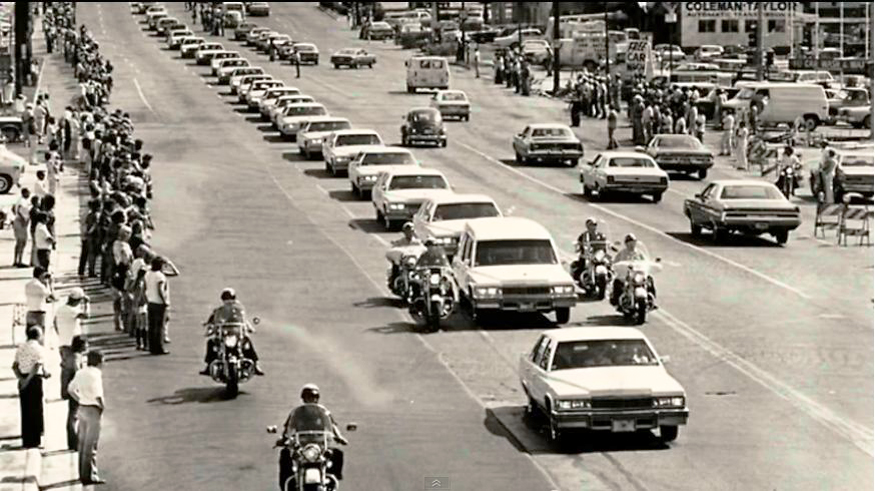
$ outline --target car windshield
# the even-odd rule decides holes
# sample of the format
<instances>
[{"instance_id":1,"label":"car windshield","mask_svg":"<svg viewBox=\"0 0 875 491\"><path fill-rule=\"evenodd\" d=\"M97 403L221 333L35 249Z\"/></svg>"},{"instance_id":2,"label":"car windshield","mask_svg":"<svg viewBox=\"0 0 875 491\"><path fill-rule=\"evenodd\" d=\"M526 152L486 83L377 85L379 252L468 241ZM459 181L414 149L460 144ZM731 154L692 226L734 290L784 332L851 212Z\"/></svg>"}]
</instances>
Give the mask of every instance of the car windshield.
<instances>
[{"instance_id":1,"label":"car windshield","mask_svg":"<svg viewBox=\"0 0 875 491\"><path fill-rule=\"evenodd\" d=\"M773 200L782 199L783 196L777 188L767 186L751 184L752 185L733 185L724 187L721 193L721 199L756 199Z\"/></svg>"},{"instance_id":2,"label":"car windshield","mask_svg":"<svg viewBox=\"0 0 875 491\"><path fill-rule=\"evenodd\" d=\"M871 166L875 165L875 157L871 154L857 154L853 155L846 155L841 158L841 166L846 167L864 167Z\"/></svg>"},{"instance_id":3,"label":"car windshield","mask_svg":"<svg viewBox=\"0 0 875 491\"><path fill-rule=\"evenodd\" d=\"M411 114L411 120L414 122L418 122L439 123L441 120L439 112L435 111L416 111Z\"/></svg>"},{"instance_id":4,"label":"car windshield","mask_svg":"<svg viewBox=\"0 0 875 491\"><path fill-rule=\"evenodd\" d=\"M350 122L346 121L336 121L332 122L312 122L309 126L307 131L315 132L316 131L333 131L338 130L349 129L351 126Z\"/></svg>"},{"instance_id":5,"label":"car windshield","mask_svg":"<svg viewBox=\"0 0 875 491\"><path fill-rule=\"evenodd\" d=\"M500 216L498 209L491 203L453 203L438 206L433 215L433 221L454 220L459 220Z\"/></svg>"},{"instance_id":6,"label":"car windshield","mask_svg":"<svg viewBox=\"0 0 875 491\"><path fill-rule=\"evenodd\" d=\"M534 240L502 240L482 241L477 243L476 249L475 266L527 265L538 264L557 264L557 259L550 240L542 239Z\"/></svg>"},{"instance_id":7,"label":"car windshield","mask_svg":"<svg viewBox=\"0 0 875 491\"><path fill-rule=\"evenodd\" d=\"M755 89L751 88L745 88L739 92L736 96L735 98L742 100L747 100L752 98L755 93Z\"/></svg>"},{"instance_id":8,"label":"car windshield","mask_svg":"<svg viewBox=\"0 0 875 491\"><path fill-rule=\"evenodd\" d=\"M653 163L648 159L632 157L617 157L611 159L607 167L624 168L649 168L653 167Z\"/></svg>"},{"instance_id":9,"label":"car windshield","mask_svg":"<svg viewBox=\"0 0 875 491\"><path fill-rule=\"evenodd\" d=\"M446 101L465 101L466 99L464 94L460 93L447 93L443 94L443 100Z\"/></svg>"},{"instance_id":10,"label":"car windshield","mask_svg":"<svg viewBox=\"0 0 875 491\"><path fill-rule=\"evenodd\" d=\"M355 49L343 49L339 51L338 54L343 55L351 55L355 54Z\"/></svg>"},{"instance_id":11,"label":"car windshield","mask_svg":"<svg viewBox=\"0 0 875 491\"><path fill-rule=\"evenodd\" d=\"M560 342L557 346L553 360L551 370L562 370L599 367L622 366L658 366L658 359L642 339L619 339L617 340L601 340Z\"/></svg>"},{"instance_id":12,"label":"car windshield","mask_svg":"<svg viewBox=\"0 0 875 491\"><path fill-rule=\"evenodd\" d=\"M377 145L381 144L379 136L372 134L354 135L339 135L335 143L335 146L360 145Z\"/></svg>"},{"instance_id":13,"label":"car windshield","mask_svg":"<svg viewBox=\"0 0 875 491\"><path fill-rule=\"evenodd\" d=\"M373 153L365 154L360 165L412 165L416 164L414 157L408 153L402 153Z\"/></svg>"},{"instance_id":14,"label":"car windshield","mask_svg":"<svg viewBox=\"0 0 875 491\"><path fill-rule=\"evenodd\" d=\"M536 138L541 137L573 137L572 133L566 128L557 127L555 128L537 128L532 130L531 136Z\"/></svg>"},{"instance_id":15,"label":"car windshield","mask_svg":"<svg viewBox=\"0 0 875 491\"><path fill-rule=\"evenodd\" d=\"M303 107L294 107L290 108L286 115L289 116L308 116L323 115L327 115L327 111L324 107L318 106L305 106Z\"/></svg>"},{"instance_id":16,"label":"car windshield","mask_svg":"<svg viewBox=\"0 0 875 491\"><path fill-rule=\"evenodd\" d=\"M659 148L682 149L699 149L699 143L694 137L664 137L658 139L654 145Z\"/></svg>"},{"instance_id":17,"label":"car windshield","mask_svg":"<svg viewBox=\"0 0 875 491\"><path fill-rule=\"evenodd\" d=\"M303 52L311 52L316 50L316 47L312 45L295 45L295 49L298 51Z\"/></svg>"},{"instance_id":18,"label":"car windshield","mask_svg":"<svg viewBox=\"0 0 875 491\"><path fill-rule=\"evenodd\" d=\"M441 176L421 176L397 176L392 179L388 190L422 189L449 189L446 180Z\"/></svg>"}]
</instances>

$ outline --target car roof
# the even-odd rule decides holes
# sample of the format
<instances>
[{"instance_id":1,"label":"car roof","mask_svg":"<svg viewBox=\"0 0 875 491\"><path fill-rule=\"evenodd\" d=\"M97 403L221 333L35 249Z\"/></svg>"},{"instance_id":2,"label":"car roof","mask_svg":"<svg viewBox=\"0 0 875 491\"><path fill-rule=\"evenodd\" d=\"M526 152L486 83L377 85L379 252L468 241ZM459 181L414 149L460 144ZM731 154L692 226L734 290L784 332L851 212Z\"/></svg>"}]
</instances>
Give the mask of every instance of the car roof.
<instances>
[{"instance_id":1,"label":"car roof","mask_svg":"<svg viewBox=\"0 0 875 491\"><path fill-rule=\"evenodd\" d=\"M625 157L628 158L634 157L635 158L645 158L649 160L653 159L647 154L641 152L629 151L604 151L599 153L602 157L609 158Z\"/></svg>"},{"instance_id":2,"label":"car roof","mask_svg":"<svg viewBox=\"0 0 875 491\"><path fill-rule=\"evenodd\" d=\"M441 95L446 94L455 94L459 93L465 95L466 95L465 91L457 89L446 89L444 90L438 90L437 93Z\"/></svg>"},{"instance_id":3,"label":"car roof","mask_svg":"<svg viewBox=\"0 0 875 491\"><path fill-rule=\"evenodd\" d=\"M309 123L326 122L350 122L349 119L341 117L333 116L314 116L309 119Z\"/></svg>"},{"instance_id":4,"label":"car roof","mask_svg":"<svg viewBox=\"0 0 875 491\"><path fill-rule=\"evenodd\" d=\"M490 217L476 220L478 221L469 222L466 227L470 229L476 240L508 240L524 238L551 239L552 237L548 231L540 224L532 220L519 217Z\"/></svg>"},{"instance_id":5,"label":"car roof","mask_svg":"<svg viewBox=\"0 0 875 491\"><path fill-rule=\"evenodd\" d=\"M462 203L490 203L495 204L495 201L489 196L481 194L454 194L450 195L443 195L434 197L428 200L439 205L443 204Z\"/></svg>"},{"instance_id":6,"label":"car roof","mask_svg":"<svg viewBox=\"0 0 875 491\"><path fill-rule=\"evenodd\" d=\"M533 129L555 128L560 127L571 130L567 125L560 123L534 123L527 126Z\"/></svg>"},{"instance_id":7,"label":"car roof","mask_svg":"<svg viewBox=\"0 0 875 491\"><path fill-rule=\"evenodd\" d=\"M343 130L338 130L333 133L338 136L347 135L375 135L379 136L379 134L376 130L368 129L347 129Z\"/></svg>"},{"instance_id":8,"label":"car roof","mask_svg":"<svg viewBox=\"0 0 875 491\"><path fill-rule=\"evenodd\" d=\"M421 60L425 59L434 60L445 60L445 57L435 56L419 55L415 55L411 57L411 59L416 60Z\"/></svg>"},{"instance_id":9,"label":"car roof","mask_svg":"<svg viewBox=\"0 0 875 491\"><path fill-rule=\"evenodd\" d=\"M436 169L417 166L402 166L385 172L391 176L389 177L402 176L440 176L446 178L446 176L440 171Z\"/></svg>"},{"instance_id":10,"label":"car roof","mask_svg":"<svg viewBox=\"0 0 875 491\"><path fill-rule=\"evenodd\" d=\"M288 105L287 107L295 108L296 107L323 107L325 106L321 103L315 102L303 102L299 103L296 103Z\"/></svg>"},{"instance_id":11,"label":"car roof","mask_svg":"<svg viewBox=\"0 0 875 491\"><path fill-rule=\"evenodd\" d=\"M711 181L711 184L719 185L724 187L730 185L743 185L774 186L771 182L764 181L752 179L722 179L718 180Z\"/></svg>"},{"instance_id":12,"label":"car roof","mask_svg":"<svg viewBox=\"0 0 875 491\"><path fill-rule=\"evenodd\" d=\"M643 332L635 328L630 327L610 326L600 326L596 327L577 327L549 330L541 333L558 342L596 340L629 339L647 339Z\"/></svg>"},{"instance_id":13,"label":"car roof","mask_svg":"<svg viewBox=\"0 0 875 491\"><path fill-rule=\"evenodd\" d=\"M416 113L427 112L433 113L438 112L439 112L437 109L432 107L423 106L421 107L417 107L411 108L408 112L408 114L416 112Z\"/></svg>"},{"instance_id":14,"label":"car roof","mask_svg":"<svg viewBox=\"0 0 875 491\"><path fill-rule=\"evenodd\" d=\"M413 153L408 149L396 146L369 145L361 150L361 153L405 153L413 156Z\"/></svg>"}]
</instances>

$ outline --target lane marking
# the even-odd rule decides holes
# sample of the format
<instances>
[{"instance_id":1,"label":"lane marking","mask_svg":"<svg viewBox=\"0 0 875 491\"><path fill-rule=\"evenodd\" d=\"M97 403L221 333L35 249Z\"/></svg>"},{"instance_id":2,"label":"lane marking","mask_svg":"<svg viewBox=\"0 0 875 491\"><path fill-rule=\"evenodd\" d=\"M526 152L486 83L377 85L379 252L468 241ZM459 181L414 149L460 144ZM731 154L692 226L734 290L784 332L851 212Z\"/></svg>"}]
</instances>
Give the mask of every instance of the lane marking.
<instances>
[{"instance_id":1,"label":"lane marking","mask_svg":"<svg viewBox=\"0 0 875 491\"><path fill-rule=\"evenodd\" d=\"M786 384L773 375L718 344L700 332L664 310L661 309L653 313L673 330L707 351L713 356L726 363L752 380L793 405L828 429L847 440L868 455L873 456L873 430L843 417Z\"/></svg>"},{"instance_id":2,"label":"lane marking","mask_svg":"<svg viewBox=\"0 0 875 491\"><path fill-rule=\"evenodd\" d=\"M813 299L810 295L790 285L758 271L750 267L705 249L696 246L675 238L663 231L597 204L591 203L586 204L604 213L626 222L654 233L692 250L705 255L736 268L795 294L806 300ZM461 146L478 155L490 163L517 175L537 185L566 197L566 191L542 181L515 168L508 166L489 155L463 142L456 142Z\"/></svg>"},{"instance_id":3,"label":"lane marking","mask_svg":"<svg viewBox=\"0 0 875 491\"><path fill-rule=\"evenodd\" d=\"M133 82L141 100L148 109L152 113L157 115L155 111L151 105L146 98L141 86L138 81L137 78L133 78Z\"/></svg>"}]
</instances>

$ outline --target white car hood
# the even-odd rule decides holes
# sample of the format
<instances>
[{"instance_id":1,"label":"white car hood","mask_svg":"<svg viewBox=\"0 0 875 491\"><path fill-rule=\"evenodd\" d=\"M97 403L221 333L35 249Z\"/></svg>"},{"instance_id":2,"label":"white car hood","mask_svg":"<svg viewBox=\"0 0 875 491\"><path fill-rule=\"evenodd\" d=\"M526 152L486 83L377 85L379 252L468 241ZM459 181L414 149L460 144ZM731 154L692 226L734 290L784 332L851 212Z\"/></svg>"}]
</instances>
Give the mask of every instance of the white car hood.
<instances>
[{"instance_id":1,"label":"white car hood","mask_svg":"<svg viewBox=\"0 0 875 491\"><path fill-rule=\"evenodd\" d=\"M412 165L417 165L414 163L409 164L375 165L358 166L356 167L358 175L362 176L373 175L378 175L383 172L389 172L396 168L408 168Z\"/></svg>"},{"instance_id":2,"label":"white car hood","mask_svg":"<svg viewBox=\"0 0 875 491\"><path fill-rule=\"evenodd\" d=\"M462 233L466 224L469 220L461 219L459 220L445 220L433 222L429 222L426 227L433 236L440 237L452 236L453 237L459 237Z\"/></svg>"},{"instance_id":3,"label":"white car hood","mask_svg":"<svg viewBox=\"0 0 875 491\"><path fill-rule=\"evenodd\" d=\"M370 148L374 146L374 144L369 144L365 145L348 145L337 147L336 145L333 149L333 155L338 156L353 157L363 150Z\"/></svg>"},{"instance_id":4,"label":"white car hood","mask_svg":"<svg viewBox=\"0 0 875 491\"><path fill-rule=\"evenodd\" d=\"M301 115L297 116L283 116L280 121L284 124L299 123L307 120L313 118L318 117L323 115Z\"/></svg>"},{"instance_id":5,"label":"white car hood","mask_svg":"<svg viewBox=\"0 0 875 491\"><path fill-rule=\"evenodd\" d=\"M593 397L616 396L664 396L684 394L684 390L679 383L666 372L662 366L623 366L619 367L594 367L554 371L547 374L546 380L550 387L560 396L589 396Z\"/></svg>"},{"instance_id":6,"label":"white car hood","mask_svg":"<svg viewBox=\"0 0 875 491\"><path fill-rule=\"evenodd\" d=\"M847 166L845 167L841 167L841 172L849 176L867 176L871 177L875 172L875 168L868 166Z\"/></svg>"},{"instance_id":7,"label":"white car hood","mask_svg":"<svg viewBox=\"0 0 875 491\"><path fill-rule=\"evenodd\" d=\"M568 285L574 281L558 262L557 264L553 264L490 266L478 266L471 269L469 273L475 283L486 285L508 284L521 285L542 285L546 283L552 285Z\"/></svg>"},{"instance_id":8,"label":"white car hood","mask_svg":"<svg viewBox=\"0 0 875 491\"><path fill-rule=\"evenodd\" d=\"M433 198L453 194L453 191L448 189L410 189L408 190L398 190L388 191L384 193L384 199L389 202L421 202Z\"/></svg>"},{"instance_id":9,"label":"white car hood","mask_svg":"<svg viewBox=\"0 0 875 491\"><path fill-rule=\"evenodd\" d=\"M311 139L324 138L334 131L332 129L328 131L315 131L303 133L299 133L299 138L306 139Z\"/></svg>"}]
</instances>

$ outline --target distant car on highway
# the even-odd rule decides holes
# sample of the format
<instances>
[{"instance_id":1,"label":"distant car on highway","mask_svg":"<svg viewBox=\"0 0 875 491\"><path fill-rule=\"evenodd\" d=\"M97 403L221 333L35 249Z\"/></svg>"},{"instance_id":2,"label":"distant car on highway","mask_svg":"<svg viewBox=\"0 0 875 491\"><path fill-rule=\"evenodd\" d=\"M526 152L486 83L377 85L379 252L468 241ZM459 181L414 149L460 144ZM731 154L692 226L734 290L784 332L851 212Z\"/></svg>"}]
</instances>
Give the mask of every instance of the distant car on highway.
<instances>
[{"instance_id":1,"label":"distant car on highway","mask_svg":"<svg viewBox=\"0 0 875 491\"><path fill-rule=\"evenodd\" d=\"M231 93L238 96L243 93L249 85L256 81L263 80L268 80L274 78L270 75L265 73L257 73L242 75L240 75L235 71L230 80ZM237 70L244 71L259 67L244 67Z\"/></svg>"},{"instance_id":2,"label":"distant car on highway","mask_svg":"<svg viewBox=\"0 0 875 491\"><path fill-rule=\"evenodd\" d=\"M218 73L218 70L222 62L226 60L238 60L249 61L241 57L239 52L234 51L230 51L222 50L224 51L219 51L213 54L210 60L210 65L212 73L215 77Z\"/></svg>"},{"instance_id":3,"label":"distant car on highway","mask_svg":"<svg viewBox=\"0 0 875 491\"><path fill-rule=\"evenodd\" d=\"M668 373L654 347L640 330L627 327L594 327L588 326L545 331L538 338L531 350L520 358L518 372L523 391L528 400L526 411L528 417L543 418L547 424L550 441L557 442L570 430L588 430L622 433L659 429L659 438L665 442L675 441L680 426L686 424L689 416L685 391L679 382Z\"/></svg>"},{"instance_id":4,"label":"distant car on highway","mask_svg":"<svg viewBox=\"0 0 875 491\"><path fill-rule=\"evenodd\" d=\"M493 43L498 46L505 48L514 47L520 44L520 41L524 41L528 39L540 39L542 35L541 31L536 28L524 28L520 29L513 29L506 35L495 37Z\"/></svg>"},{"instance_id":5,"label":"distant car on highway","mask_svg":"<svg viewBox=\"0 0 875 491\"><path fill-rule=\"evenodd\" d=\"M186 28L178 28L180 29L175 29L170 32L167 37L167 44L169 49L174 50L179 50L183 39L187 37L193 37L194 33L190 29Z\"/></svg>"},{"instance_id":6,"label":"distant car on highway","mask_svg":"<svg viewBox=\"0 0 875 491\"><path fill-rule=\"evenodd\" d=\"M247 36L248 32L254 28L258 27L257 24L250 22L243 22L237 26L234 30L234 34L233 39L236 41L245 41Z\"/></svg>"},{"instance_id":7,"label":"distant car on highway","mask_svg":"<svg viewBox=\"0 0 875 491\"><path fill-rule=\"evenodd\" d=\"M468 221L483 218L501 217L502 213L493 199L486 195L474 194L452 194L432 197L424 202L421 208L413 217L414 230L417 236L423 240L430 238L442 246L445 252L450 259L457 253L458 242L465 225Z\"/></svg>"},{"instance_id":8,"label":"distant car on highway","mask_svg":"<svg viewBox=\"0 0 875 491\"><path fill-rule=\"evenodd\" d=\"M298 104L316 102L312 96L302 94L298 92L281 96L276 99L270 108L269 119L274 127L279 130L280 119L283 117L286 108L291 105Z\"/></svg>"},{"instance_id":9,"label":"distant car on highway","mask_svg":"<svg viewBox=\"0 0 875 491\"><path fill-rule=\"evenodd\" d=\"M345 118L330 116L324 116L310 118L301 128L298 133L297 140L297 144L300 154L309 160L317 156L321 156L323 142L333 131L343 130L352 128L351 122Z\"/></svg>"},{"instance_id":10,"label":"distant car on highway","mask_svg":"<svg viewBox=\"0 0 875 491\"><path fill-rule=\"evenodd\" d=\"M445 119L450 118L458 118L467 121L470 119L470 102L465 92L460 90L439 90L432 98L430 102L431 106L439 110L441 114Z\"/></svg>"},{"instance_id":11,"label":"distant car on highway","mask_svg":"<svg viewBox=\"0 0 875 491\"><path fill-rule=\"evenodd\" d=\"M322 151L326 169L331 175L338 176L342 172L347 172L350 163L362 149L384 144L383 140L376 131L367 129L349 129L336 131L324 139Z\"/></svg>"},{"instance_id":12,"label":"distant car on highway","mask_svg":"<svg viewBox=\"0 0 875 491\"><path fill-rule=\"evenodd\" d=\"M353 194L360 199L366 199L382 172L390 171L395 166L419 166L418 162L412 153L408 150L403 148L378 145L363 148L350 163L348 169L348 178Z\"/></svg>"},{"instance_id":13,"label":"distant car on highway","mask_svg":"<svg viewBox=\"0 0 875 491\"><path fill-rule=\"evenodd\" d=\"M256 111L259 109L261 100L268 89L277 88L286 86L282 80L267 80L265 81L261 81L254 83L248 92L246 93L245 98L247 105L249 111Z\"/></svg>"},{"instance_id":14,"label":"distant car on highway","mask_svg":"<svg viewBox=\"0 0 875 491\"><path fill-rule=\"evenodd\" d=\"M246 38L246 45L254 46L256 42L262 34L267 32L271 32L270 28L262 27L254 27L247 33Z\"/></svg>"},{"instance_id":15,"label":"distant car on highway","mask_svg":"<svg viewBox=\"0 0 875 491\"><path fill-rule=\"evenodd\" d=\"M684 202L684 214L690 220L691 235L700 236L704 228L711 231L715 240L719 242L725 239L728 234L734 232L757 236L764 234L773 235L779 244L786 244L790 231L795 230L801 223L800 208L789 201L774 184L762 181L738 179L740 180L719 180L709 183L702 192Z\"/></svg>"},{"instance_id":16,"label":"distant car on highway","mask_svg":"<svg viewBox=\"0 0 875 491\"><path fill-rule=\"evenodd\" d=\"M278 126L281 134L288 139L296 142L298 130L312 117L329 116L329 112L323 104L314 102L307 102L309 103L292 104L283 109L283 114L278 120Z\"/></svg>"},{"instance_id":17,"label":"distant car on highway","mask_svg":"<svg viewBox=\"0 0 875 491\"><path fill-rule=\"evenodd\" d=\"M512 142L515 155L515 162L523 164L534 162L557 162L566 163L572 167L577 166L580 158L584 156L584 149L582 143L568 126L556 123L530 124L514 137Z\"/></svg>"},{"instance_id":18,"label":"distant car on highway","mask_svg":"<svg viewBox=\"0 0 875 491\"><path fill-rule=\"evenodd\" d=\"M183 58L193 58L197 50L206 42L204 38L195 36L191 36L189 37L183 38L180 44L180 56Z\"/></svg>"},{"instance_id":19,"label":"distant car on highway","mask_svg":"<svg viewBox=\"0 0 875 491\"><path fill-rule=\"evenodd\" d=\"M723 55L724 50L722 46L716 45L700 45L696 50L693 55L696 60L703 61L707 61L712 59L719 58Z\"/></svg>"},{"instance_id":20,"label":"distant car on highway","mask_svg":"<svg viewBox=\"0 0 875 491\"><path fill-rule=\"evenodd\" d=\"M221 85L228 84L231 76L234 71L239 68L249 67L250 65L248 60L243 58L232 58L221 60L214 74L218 77L218 83Z\"/></svg>"},{"instance_id":21,"label":"distant car on highway","mask_svg":"<svg viewBox=\"0 0 875 491\"><path fill-rule=\"evenodd\" d=\"M380 21L368 22L361 28L359 35L359 39L374 40L381 40L392 39L395 33L393 28L389 23Z\"/></svg>"},{"instance_id":22,"label":"distant car on highway","mask_svg":"<svg viewBox=\"0 0 875 491\"><path fill-rule=\"evenodd\" d=\"M342 65L351 68L358 68L365 66L371 69L376 62L375 55L368 53L364 48L344 48L334 53L331 57L331 62L335 69L339 69Z\"/></svg>"},{"instance_id":23,"label":"distant car on highway","mask_svg":"<svg viewBox=\"0 0 875 491\"><path fill-rule=\"evenodd\" d=\"M319 52L318 48L315 44L303 42L301 43L293 43L292 50L296 51L299 55L300 64L308 64L319 65Z\"/></svg>"},{"instance_id":24,"label":"distant car on highway","mask_svg":"<svg viewBox=\"0 0 875 491\"><path fill-rule=\"evenodd\" d=\"M400 129L402 146L411 146L417 143L432 143L445 148L447 144L447 137L441 114L437 109L429 107L421 107L412 109L403 117L404 121Z\"/></svg>"},{"instance_id":25,"label":"distant car on highway","mask_svg":"<svg viewBox=\"0 0 875 491\"><path fill-rule=\"evenodd\" d=\"M702 144L698 139L691 135L671 134L656 134L646 148L646 153L652 156L662 170L679 172L687 174L697 174L700 179L706 179L709 170L714 164L714 157L713 152Z\"/></svg>"},{"instance_id":26,"label":"distant car on highway","mask_svg":"<svg viewBox=\"0 0 875 491\"><path fill-rule=\"evenodd\" d=\"M259 105L259 111L261 114L263 120L273 121L270 117L272 108L276 105L277 101L283 96L288 96L300 94L300 90L295 87L285 86L269 89L265 92Z\"/></svg>"},{"instance_id":27,"label":"distant car on highway","mask_svg":"<svg viewBox=\"0 0 875 491\"><path fill-rule=\"evenodd\" d=\"M625 151L607 151L599 154L580 170L580 180L582 184L583 195L588 198L596 196L601 200L605 199L609 193L619 192L642 195L650 195L655 203L660 202L663 194L669 186L669 178L666 172L659 167L652 157L645 153Z\"/></svg>"},{"instance_id":28,"label":"distant car on highway","mask_svg":"<svg viewBox=\"0 0 875 491\"><path fill-rule=\"evenodd\" d=\"M206 42L200 46L195 53L196 61L198 65L209 65L213 55L220 51L224 51L224 47L221 43L211 42Z\"/></svg>"},{"instance_id":29,"label":"distant car on highway","mask_svg":"<svg viewBox=\"0 0 875 491\"><path fill-rule=\"evenodd\" d=\"M247 14L251 16L270 16L270 7L268 2L248 2L247 10Z\"/></svg>"},{"instance_id":30,"label":"distant car on highway","mask_svg":"<svg viewBox=\"0 0 875 491\"><path fill-rule=\"evenodd\" d=\"M444 174L437 170L410 165L397 168L383 172L379 176L371 192L371 197L376 216L376 221L383 224L386 230L391 230L395 227L409 221L418 211L423 203L430 198L454 194L448 181Z\"/></svg>"}]
</instances>

